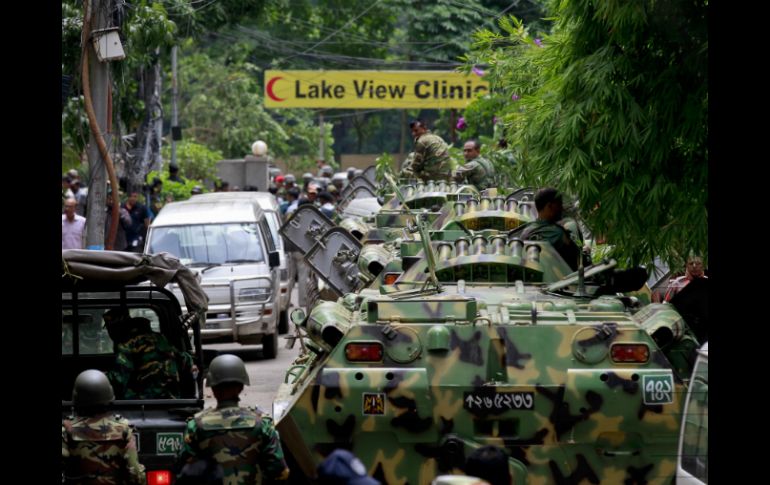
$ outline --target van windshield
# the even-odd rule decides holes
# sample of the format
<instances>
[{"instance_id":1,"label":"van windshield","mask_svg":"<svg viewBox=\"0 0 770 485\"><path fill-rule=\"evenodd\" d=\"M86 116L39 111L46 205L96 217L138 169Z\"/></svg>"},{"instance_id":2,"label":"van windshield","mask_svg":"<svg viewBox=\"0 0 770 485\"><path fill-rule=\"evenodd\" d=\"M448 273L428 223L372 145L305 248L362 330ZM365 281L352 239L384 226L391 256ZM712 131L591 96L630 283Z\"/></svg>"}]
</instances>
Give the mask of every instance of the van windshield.
<instances>
[{"instance_id":1,"label":"van windshield","mask_svg":"<svg viewBox=\"0 0 770 485\"><path fill-rule=\"evenodd\" d=\"M152 228L147 249L147 253L167 252L177 257L184 265L207 264L220 264L244 262L264 262L264 253L261 239L256 223L228 223L226 224L206 224Z\"/></svg>"}]
</instances>

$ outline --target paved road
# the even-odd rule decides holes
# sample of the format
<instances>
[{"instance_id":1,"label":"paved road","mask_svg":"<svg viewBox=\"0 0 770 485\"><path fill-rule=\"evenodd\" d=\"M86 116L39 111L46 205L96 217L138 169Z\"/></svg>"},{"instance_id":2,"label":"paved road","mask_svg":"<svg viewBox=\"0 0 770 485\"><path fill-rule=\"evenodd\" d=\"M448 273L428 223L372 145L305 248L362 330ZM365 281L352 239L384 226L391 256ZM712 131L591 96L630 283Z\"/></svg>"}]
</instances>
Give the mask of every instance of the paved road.
<instances>
[{"instance_id":1,"label":"paved road","mask_svg":"<svg viewBox=\"0 0 770 485\"><path fill-rule=\"evenodd\" d=\"M262 354L262 345L243 345L231 343L203 345L208 349L215 349L221 353L232 353L242 358L246 364L251 385L246 387L241 395L241 404L251 406L255 405L268 414L272 414L272 403L278 387L283 381L286 371L299 352L299 343L292 349L284 349L286 341L283 337L279 337L279 349L276 359L265 359ZM215 406L216 402L210 388L206 387L204 391L205 403L207 407ZM292 304L296 306L297 298L297 286L295 285L291 298ZM292 333L294 325L290 323Z\"/></svg>"}]
</instances>

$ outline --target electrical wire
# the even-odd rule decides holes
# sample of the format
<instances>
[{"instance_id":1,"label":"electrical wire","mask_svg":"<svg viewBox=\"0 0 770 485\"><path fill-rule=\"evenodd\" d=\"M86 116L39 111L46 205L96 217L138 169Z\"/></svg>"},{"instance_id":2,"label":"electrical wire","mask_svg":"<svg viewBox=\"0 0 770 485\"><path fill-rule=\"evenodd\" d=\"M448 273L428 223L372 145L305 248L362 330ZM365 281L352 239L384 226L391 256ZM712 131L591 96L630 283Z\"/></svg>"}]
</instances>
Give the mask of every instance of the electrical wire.
<instances>
[{"instance_id":1,"label":"electrical wire","mask_svg":"<svg viewBox=\"0 0 770 485\"><path fill-rule=\"evenodd\" d=\"M344 29L349 25L357 20L367 13L370 10L379 4L382 0L377 0L355 17L349 20L339 28L317 43L301 54L305 54L310 51L323 44L327 40L336 35ZM289 60L297 55L291 56L284 60Z\"/></svg>"}]
</instances>

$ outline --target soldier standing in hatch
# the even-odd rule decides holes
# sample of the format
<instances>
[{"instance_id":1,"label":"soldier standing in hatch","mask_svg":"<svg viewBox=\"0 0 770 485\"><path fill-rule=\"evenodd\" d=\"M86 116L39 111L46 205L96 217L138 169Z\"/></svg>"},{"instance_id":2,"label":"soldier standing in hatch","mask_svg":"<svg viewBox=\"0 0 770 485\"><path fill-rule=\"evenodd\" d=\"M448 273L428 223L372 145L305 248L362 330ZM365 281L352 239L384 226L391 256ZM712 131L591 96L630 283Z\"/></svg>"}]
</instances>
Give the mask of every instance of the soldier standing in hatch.
<instances>
[{"instance_id":1,"label":"soldier standing in hatch","mask_svg":"<svg viewBox=\"0 0 770 485\"><path fill-rule=\"evenodd\" d=\"M184 444L178 459L178 465L188 465L180 470L180 478L190 479L190 483L221 475L224 484L246 484L257 483L258 471L265 477L275 480L286 480L289 474L278 435L271 418L262 414L258 409L238 406L239 396L245 385L249 385L250 381L243 361L235 355L225 354L212 359L205 384L211 387L217 402L216 408L208 408L189 419L184 439ZM194 476L186 470L196 470L195 463L205 461L216 466L218 472L206 471L206 476Z\"/></svg>"},{"instance_id":2,"label":"soldier standing in hatch","mask_svg":"<svg viewBox=\"0 0 770 485\"><path fill-rule=\"evenodd\" d=\"M495 169L492 163L485 158L480 156L480 143L475 140L469 140L464 144L463 151L464 157L467 163L458 168L453 174L453 178L459 182L464 181L475 186L480 190L483 190L495 186Z\"/></svg>"},{"instance_id":3,"label":"soldier standing in hatch","mask_svg":"<svg viewBox=\"0 0 770 485\"><path fill-rule=\"evenodd\" d=\"M424 181L433 180L443 180L450 181L452 172L456 168L454 163L449 156L448 146L442 138L430 132L423 120L418 119L413 121L409 125L415 142L414 155L413 161L411 165L411 170L414 176Z\"/></svg>"},{"instance_id":4,"label":"soldier standing in hatch","mask_svg":"<svg viewBox=\"0 0 770 485\"><path fill-rule=\"evenodd\" d=\"M128 485L145 484L145 468L139 463L136 445L136 436L127 420L108 411L108 406L114 399L114 393L109 381L103 372L91 369L80 373L75 380L72 398L77 416L62 421L62 467L63 483L82 484L124 484Z\"/></svg>"}]
</instances>

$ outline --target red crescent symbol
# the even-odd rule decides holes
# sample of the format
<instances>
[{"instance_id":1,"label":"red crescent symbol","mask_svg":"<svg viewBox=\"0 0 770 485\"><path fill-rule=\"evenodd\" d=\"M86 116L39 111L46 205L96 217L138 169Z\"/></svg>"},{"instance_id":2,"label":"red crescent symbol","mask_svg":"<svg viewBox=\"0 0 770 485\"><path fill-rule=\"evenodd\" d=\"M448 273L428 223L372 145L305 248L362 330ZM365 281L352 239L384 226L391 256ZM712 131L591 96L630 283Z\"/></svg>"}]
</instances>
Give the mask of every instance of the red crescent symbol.
<instances>
[{"instance_id":1,"label":"red crescent symbol","mask_svg":"<svg viewBox=\"0 0 770 485\"><path fill-rule=\"evenodd\" d=\"M274 78L273 78L267 83L266 88L266 92L268 96L272 99L276 101L283 101L286 99L284 98L280 98L276 96L273 92L273 86L275 82L281 79L283 79L283 77L276 77Z\"/></svg>"}]
</instances>

